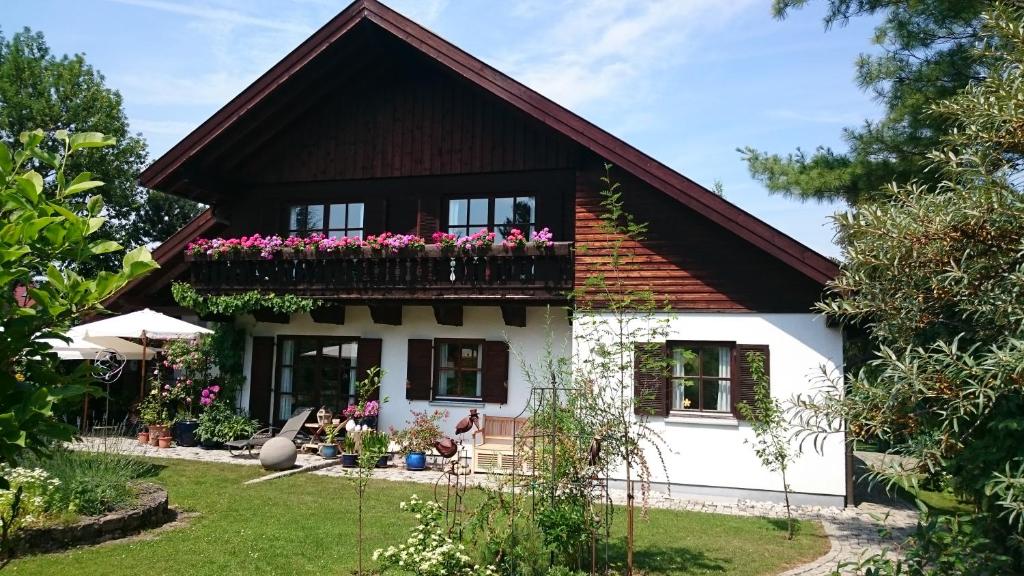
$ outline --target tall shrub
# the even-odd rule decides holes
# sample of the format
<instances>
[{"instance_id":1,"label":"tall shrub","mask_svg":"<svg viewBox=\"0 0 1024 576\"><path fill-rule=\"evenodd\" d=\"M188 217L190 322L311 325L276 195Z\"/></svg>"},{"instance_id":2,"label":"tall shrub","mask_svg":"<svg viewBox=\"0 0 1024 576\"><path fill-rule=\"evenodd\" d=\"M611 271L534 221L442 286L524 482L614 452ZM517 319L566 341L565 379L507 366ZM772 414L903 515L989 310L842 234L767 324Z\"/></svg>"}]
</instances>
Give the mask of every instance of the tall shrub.
<instances>
[{"instance_id":1,"label":"tall shrub","mask_svg":"<svg viewBox=\"0 0 1024 576\"><path fill-rule=\"evenodd\" d=\"M13 151L0 142L0 278L0 462L14 462L24 450L40 450L53 440L69 440L75 428L57 421L52 412L55 402L84 394L89 380L84 370L69 376L58 373L56 356L42 339L57 337L82 317L102 311L101 302L130 281L157 267L146 249L141 247L125 254L118 272L104 271L89 277L78 271L98 257L122 250L118 242L94 239L105 223L103 198L99 195L89 196L82 211L75 211L73 205L82 195L103 185L86 172L70 177L63 172L69 158L87 157L90 149L111 145L113 140L97 133L70 134L59 130L53 135L60 148L54 151L43 147L44 133L38 130L20 135L21 149ZM39 167L52 171L53 177L45 180L34 168ZM23 288L29 299L18 299L15 294Z\"/></svg>"},{"instance_id":2,"label":"tall shrub","mask_svg":"<svg viewBox=\"0 0 1024 576\"><path fill-rule=\"evenodd\" d=\"M943 137L943 148L932 153L927 171L942 175L935 187L912 182L891 185L891 200L861 206L835 218L847 257L840 276L830 285L834 296L819 308L836 318L870 327L877 357L860 372L849 376L845 396L838 381L820 397L800 399L800 418L810 434L830 433L846 423L852 440L879 438L914 466L874 471L877 478L912 487L924 478L945 482L979 512L947 521L925 522L926 531L916 540L907 569L912 574L1011 573L1024 570L1024 456L1019 448L1024 442L1024 198L1020 178L1024 148L1024 115L1019 104L1024 98L1024 11L998 3L985 17L984 57L991 64L977 71L977 79L963 93L933 106L931 113L947 117L955 128Z\"/></svg>"}]
</instances>

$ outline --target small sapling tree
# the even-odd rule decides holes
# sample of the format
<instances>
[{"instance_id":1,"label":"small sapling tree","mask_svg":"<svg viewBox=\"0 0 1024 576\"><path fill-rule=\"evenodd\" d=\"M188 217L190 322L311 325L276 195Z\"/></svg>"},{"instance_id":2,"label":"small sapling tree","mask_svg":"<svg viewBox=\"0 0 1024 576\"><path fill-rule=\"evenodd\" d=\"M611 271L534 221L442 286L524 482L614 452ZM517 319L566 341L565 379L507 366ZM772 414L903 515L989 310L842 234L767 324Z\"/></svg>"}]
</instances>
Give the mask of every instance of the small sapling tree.
<instances>
[{"instance_id":1,"label":"small sapling tree","mask_svg":"<svg viewBox=\"0 0 1024 576\"><path fill-rule=\"evenodd\" d=\"M739 402L737 407L742 417L749 422L756 439L752 442L748 440L762 464L767 470L781 474L787 518L787 539L794 539L794 530L789 493L790 489L787 479L788 468L800 451L791 445L789 425L785 417L785 411L780 402L771 396L769 379L766 368L764 354L757 352L748 352L746 356L754 384L753 403Z\"/></svg>"}]
</instances>

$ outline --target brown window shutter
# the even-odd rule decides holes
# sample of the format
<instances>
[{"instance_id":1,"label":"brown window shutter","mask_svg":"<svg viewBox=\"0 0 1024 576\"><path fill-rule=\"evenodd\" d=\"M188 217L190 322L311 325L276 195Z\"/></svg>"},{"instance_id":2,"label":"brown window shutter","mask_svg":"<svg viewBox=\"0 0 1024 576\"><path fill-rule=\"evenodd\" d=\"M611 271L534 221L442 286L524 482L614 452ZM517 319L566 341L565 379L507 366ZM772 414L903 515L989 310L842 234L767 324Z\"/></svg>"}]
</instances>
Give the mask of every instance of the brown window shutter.
<instances>
[{"instance_id":1,"label":"brown window shutter","mask_svg":"<svg viewBox=\"0 0 1024 576\"><path fill-rule=\"evenodd\" d=\"M433 352L433 341L428 339L408 339L408 347L406 393L406 400L430 400L433 380L432 368Z\"/></svg>"},{"instance_id":2,"label":"brown window shutter","mask_svg":"<svg viewBox=\"0 0 1024 576\"><path fill-rule=\"evenodd\" d=\"M250 370L250 383L248 412L249 416L265 424L270 422L270 413L274 358L275 339L271 337L253 337L252 352Z\"/></svg>"},{"instance_id":3,"label":"brown window shutter","mask_svg":"<svg viewBox=\"0 0 1024 576\"><path fill-rule=\"evenodd\" d=\"M365 379L370 368L376 367L381 368L382 358L382 340L375 338L360 338L357 345L357 377L360 382ZM368 399L379 400L379 388L372 393Z\"/></svg>"},{"instance_id":4,"label":"brown window shutter","mask_svg":"<svg viewBox=\"0 0 1024 576\"><path fill-rule=\"evenodd\" d=\"M754 401L754 393L755 383L752 376L747 356L748 352L757 352L762 354L764 358L765 373L770 377L770 366L769 345L737 344L735 363L736 369L732 387L732 412L737 417L741 417L736 407L738 403L745 402L752 405Z\"/></svg>"},{"instance_id":5,"label":"brown window shutter","mask_svg":"<svg viewBox=\"0 0 1024 576\"><path fill-rule=\"evenodd\" d=\"M486 341L483 345L482 388L482 401L489 403L495 403L504 404L508 402L509 349L507 343L503 341Z\"/></svg>"},{"instance_id":6,"label":"brown window shutter","mask_svg":"<svg viewBox=\"0 0 1024 576\"><path fill-rule=\"evenodd\" d=\"M433 197L425 197L420 199L417 214L417 227L419 235L429 240L433 233L438 231L440 226L439 210L440 200Z\"/></svg>"},{"instance_id":7,"label":"brown window shutter","mask_svg":"<svg viewBox=\"0 0 1024 576\"><path fill-rule=\"evenodd\" d=\"M639 415L659 416L663 417L668 415L669 399L667 388L667 375L662 368L667 355L666 345L662 343L637 343L634 356L634 412Z\"/></svg>"}]
</instances>

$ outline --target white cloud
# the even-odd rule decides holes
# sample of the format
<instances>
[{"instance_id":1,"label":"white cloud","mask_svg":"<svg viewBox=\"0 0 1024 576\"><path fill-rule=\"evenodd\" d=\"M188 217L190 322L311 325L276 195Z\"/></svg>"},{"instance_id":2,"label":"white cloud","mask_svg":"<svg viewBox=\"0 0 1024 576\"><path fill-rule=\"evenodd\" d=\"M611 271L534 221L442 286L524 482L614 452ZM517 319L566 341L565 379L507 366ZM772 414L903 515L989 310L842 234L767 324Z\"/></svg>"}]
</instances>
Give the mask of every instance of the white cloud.
<instances>
[{"instance_id":1,"label":"white cloud","mask_svg":"<svg viewBox=\"0 0 1024 576\"><path fill-rule=\"evenodd\" d=\"M388 6L420 24L424 26L431 26L435 24L442 13L449 6L449 0L386 0L385 2Z\"/></svg>"},{"instance_id":2,"label":"white cloud","mask_svg":"<svg viewBox=\"0 0 1024 576\"><path fill-rule=\"evenodd\" d=\"M577 110L593 103L635 103L648 95L652 85L658 83L658 73L684 62L701 39L710 36L746 10L753 0L738 0L723 4L717 0L691 0L684 2L673 0L576 0L562 5L554 12L551 4L530 3L515 10L514 15L529 21L534 32L515 48L492 56L491 60L494 65L561 104Z\"/></svg>"},{"instance_id":3,"label":"white cloud","mask_svg":"<svg viewBox=\"0 0 1024 576\"><path fill-rule=\"evenodd\" d=\"M167 135L182 138L196 127L196 123L187 121L137 119L130 122L130 126L133 131L140 131L148 138L152 135Z\"/></svg>"},{"instance_id":4,"label":"white cloud","mask_svg":"<svg viewBox=\"0 0 1024 576\"><path fill-rule=\"evenodd\" d=\"M107 1L192 17L235 25L250 26L275 30L308 34L311 30L307 25L278 18L262 18L248 15L238 11L195 4L157 0L109 0Z\"/></svg>"},{"instance_id":5,"label":"white cloud","mask_svg":"<svg viewBox=\"0 0 1024 576\"><path fill-rule=\"evenodd\" d=\"M216 71L192 76L169 73L156 70L149 70L136 73L124 73L117 78L117 83L130 98L133 104L191 106L205 108L224 105L241 91L255 78L255 74L246 75L225 71Z\"/></svg>"}]
</instances>

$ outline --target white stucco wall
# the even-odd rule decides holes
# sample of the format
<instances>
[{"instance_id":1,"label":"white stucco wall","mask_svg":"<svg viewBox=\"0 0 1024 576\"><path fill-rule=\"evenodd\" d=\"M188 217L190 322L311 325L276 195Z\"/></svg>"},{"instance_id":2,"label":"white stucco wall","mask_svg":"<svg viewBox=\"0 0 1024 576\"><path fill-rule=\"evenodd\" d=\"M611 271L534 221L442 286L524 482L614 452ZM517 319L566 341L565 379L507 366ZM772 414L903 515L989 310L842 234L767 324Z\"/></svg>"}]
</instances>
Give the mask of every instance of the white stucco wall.
<instances>
[{"instance_id":1,"label":"white stucco wall","mask_svg":"<svg viewBox=\"0 0 1024 576\"><path fill-rule=\"evenodd\" d=\"M515 356L510 359L509 393L506 405L462 404L405 400L405 388L408 338L479 338L491 340L509 339L512 348L526 357L538 357L544 350L547 331L546 312L544 308L529 308L526 328L504 326L498 307L466 307L462 327L437 325L430 307L405 307L402 326L373 324L366 306L348 306L345 325L318 324L305 314L294 316L289 324L256 323L250 316L239 321L252 336L301 335L323 335L382 338L383 394L391 399L383 408L380 420L382 428L404 426L410 410L447 409L451 415L443 427L448 430L473 406L486 415L517 416L527 403L530 387ZM795 394L811 392L822 367L832 371L842 368L842 332L826 326L824 318L813 314L675 313L668 315L666 340L733 341L742 344L769 344L772 394L784 402ZM776 492L782 490L778 475L764 470L749 444L743 441L754 438L748 425L736 421L702 424L686 418L652 418L652 424L662 435L671 450L666 455L668 477L655 465L655 480L676 485ZM845 491L845 457L842 440L837 435L826 442L823 456L808 448L791 469L789 481L794 492L842 497ZM570 325L563 310L551 310L554 350L568 352ZM252 346L248 341L245 365L247 382ZM241 393L241 405L248 406L248 383Z\"/></svg>"},{"instance_id":2,"label":"white stucco wall","mask_svg":"<svg viewBox=\"0 0 1024 576\"><path fill-rule=\"evenodd\" d=\"M754 314L672 313L661 318L668 318L664 340L731 341L740 344L766 344L770 346L770 381L773 396L784 402L799 393L807 394L821 384L817 380L823 367L831 373L842 368L842 336L840 330L828 327L823 317L812 314ZM755 439L748 424L733 419L706 421L686 417L650 418L651 426L661 434L670 451L665 456L668 478L663 472L653 451L649 451L655 481L695 487L726 487L739 490L782 491L780 475L765 471L747 441ZM835 434L826 441L823 455L817 454L810 445L789 470L789 483L793 492L839 496L845 494L845 456L842 438Z\"/></svg>"},{"instance_id":3,"label":"white stucco wall","mask_svg":"<svg viewBox=\"0 0 1024 576\"><path fill-rule=\"evenodd\" d=\"M402 326L393 326L373 323L366 306L348 306L344 325L315 323L308 314L294 315L289 324L260 323L247 316L239 322L250 333L246 353L246 384L242 392L243 406L248 406L248 385L251 354L251 336L304 335L322 335L376 338L382 338L382 367L385 372L381 387L381 396L390 398L382 409L379 423L382 429L403 427L411 410L449 410L449 418L443 429L453 431L455 423L468 413L469 408L478 408L482 413L503 416L517 416L527 404L530 387L514 354L510 358L508 403L503 405L494 404L413 401L405 400L408 346L408 339L463 338L477 338L489 340L508 340L512 348L527 357L538 357L544 350L547 327L547 313L545 308L527 308L527 327L505 326L499 307L465 307L463 327L438 325L430 307L404 306ZM550 316L555 345L561 348L568 343L569 324L563 309L552 309Z\"/></svg>"}]
</instances>

